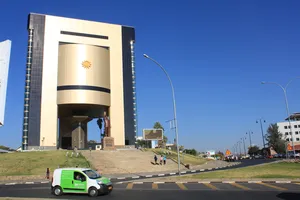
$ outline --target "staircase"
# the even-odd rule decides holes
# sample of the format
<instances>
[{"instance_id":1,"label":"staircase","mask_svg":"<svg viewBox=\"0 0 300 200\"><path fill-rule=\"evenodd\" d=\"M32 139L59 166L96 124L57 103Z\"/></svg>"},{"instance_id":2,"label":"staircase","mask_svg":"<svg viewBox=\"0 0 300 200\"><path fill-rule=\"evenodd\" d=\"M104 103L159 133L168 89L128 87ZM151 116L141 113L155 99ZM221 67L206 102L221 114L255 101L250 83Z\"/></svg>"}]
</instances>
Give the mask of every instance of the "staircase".
<instances>
[{"instance_id":1,"label":"staircase","mask_svg":"<svg viewBox=\"0 0 300 200\"><path fill-rule=\"evenodd\" d=\"M148 172L177 171L177 164L171 160L167 160L166 165L156 165L152 164L154 161L154 153L149 151L143 152L136 149L127 150L107 151L83 151L82 153L95 169L99 170L103 174L130 174Z\"/></svg>"}]
</instances>

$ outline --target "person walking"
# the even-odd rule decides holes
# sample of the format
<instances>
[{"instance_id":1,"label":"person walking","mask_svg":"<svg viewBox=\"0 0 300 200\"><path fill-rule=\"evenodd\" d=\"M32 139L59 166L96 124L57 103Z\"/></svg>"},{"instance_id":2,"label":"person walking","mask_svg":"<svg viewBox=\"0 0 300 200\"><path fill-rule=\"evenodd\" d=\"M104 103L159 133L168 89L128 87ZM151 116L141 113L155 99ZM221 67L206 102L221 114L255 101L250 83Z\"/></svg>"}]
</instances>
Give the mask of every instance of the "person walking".
<instances>
[{"instance_id":1,"label":"person walking","mask_svg":"<svg viewBox=\"0 0 300 200\"><path fill-rule=\"evenodd\" d=\"M156 165L157 163L157 156L155 154L154 159Z\"/></svg>"},{"instance_id":2,"label":"person walking","mask_svg":"<svg viewBox=\"0 0 300 200\"><path fill-rule=\"evenodd\" d=\"M162 165L163 158L161 154L160 161L160 165Z\"/></svg>"},{"instance_id":3,"label":"person walking","mask_svg":"<svg viewBox=\"0 0 300 200\"><path fill-rule=\"evenodd\" d=\"M46 170L46 179L50 179L50 169L48 167Z\"/></svg>"},{"instance_id":4,"label":"person walking","mask_svg":"<svg viewBox=\"0 0 300 200\"><path fill-rule=\"evenodd\" d=\"M164 155L163 160L165 166L166 164L166 155Z\"/></svg>"}]
</instances>

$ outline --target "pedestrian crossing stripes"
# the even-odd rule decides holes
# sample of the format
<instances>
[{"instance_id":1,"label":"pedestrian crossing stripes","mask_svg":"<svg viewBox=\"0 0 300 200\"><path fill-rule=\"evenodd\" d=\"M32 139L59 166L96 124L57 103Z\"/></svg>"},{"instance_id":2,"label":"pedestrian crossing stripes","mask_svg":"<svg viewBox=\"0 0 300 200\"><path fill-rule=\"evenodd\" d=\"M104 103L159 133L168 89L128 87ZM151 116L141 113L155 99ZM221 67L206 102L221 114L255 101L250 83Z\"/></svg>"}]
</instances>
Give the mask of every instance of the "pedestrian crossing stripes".
<instances>
[{"instance_id":1,"label":"pedestrian crossing stripes","mask_svg":"<svg viewBox=\"0 0 300 200\"><path fill-rule=\"evenodd\" d=\"M210 183L204 183L204 185L214 190L218 190L218 188Z\"/></svg>"},{"instance_id":2,"label":"pedestrian crossing stripes","mask_svg":"<svg viewBox=\"0 0 300 200\"><path fill-rule=\"evenodd\" d=\"M252 190L250 188L237 183L228 183L238 188L245 190Z\"/></svg>"},{"instance_id":3,"label":"pedestrian crossing stripes","mask_svg":"<svg viewBox=\"0 0 300 200\"><path fill-rule=\"evenodd\" d=\"M266 183L257 183L268 187L269 187L279 190L288 190L286 188L280 187Z\"/></svg>"}]
</instances>

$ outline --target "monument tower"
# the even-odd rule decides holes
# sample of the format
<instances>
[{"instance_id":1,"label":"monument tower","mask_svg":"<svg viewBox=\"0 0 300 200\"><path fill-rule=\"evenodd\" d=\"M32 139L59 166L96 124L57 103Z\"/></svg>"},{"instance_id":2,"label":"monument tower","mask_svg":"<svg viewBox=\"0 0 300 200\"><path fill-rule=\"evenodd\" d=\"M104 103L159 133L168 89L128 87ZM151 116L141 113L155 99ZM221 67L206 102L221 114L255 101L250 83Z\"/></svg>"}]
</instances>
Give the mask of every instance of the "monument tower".
<instances>
[{"instance_id":1,"label":"monument tower","mask_svg":"<svg viewBox=\"0 0 300 200\"><path fill-rule=\"evenodd\" d=\"M76 147L80 149L87 148L87 142L88 134L87 123L95 118L104 118L107 114L110 123L109 136L113 138L115 145L133 145L135 141L136 131L135 75L134 56L135 31L133 27L69 18L31 13L28 17L28 42L25 89L22 149L42 148L46 149L69 148Z\"/></svg>"}]
</instances>

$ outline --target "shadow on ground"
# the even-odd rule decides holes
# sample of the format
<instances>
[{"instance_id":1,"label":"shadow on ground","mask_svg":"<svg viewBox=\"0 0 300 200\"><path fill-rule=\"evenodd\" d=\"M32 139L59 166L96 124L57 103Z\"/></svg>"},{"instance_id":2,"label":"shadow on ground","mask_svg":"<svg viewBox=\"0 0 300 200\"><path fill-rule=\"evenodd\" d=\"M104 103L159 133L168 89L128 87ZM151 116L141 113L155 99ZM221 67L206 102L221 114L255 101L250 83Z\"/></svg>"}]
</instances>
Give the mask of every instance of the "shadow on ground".
<instances>
[{"instance_id":1,"label":"shadow on ground","mask_svg":"<svg viewBox=\"0 0 300 200\"><path fill-rule=\"evenodd\" d=\"M300 200L300 193L286 192L285 193L281 193L276 196L279 198L285 200Z\"/></svg>"}]
</instances>

